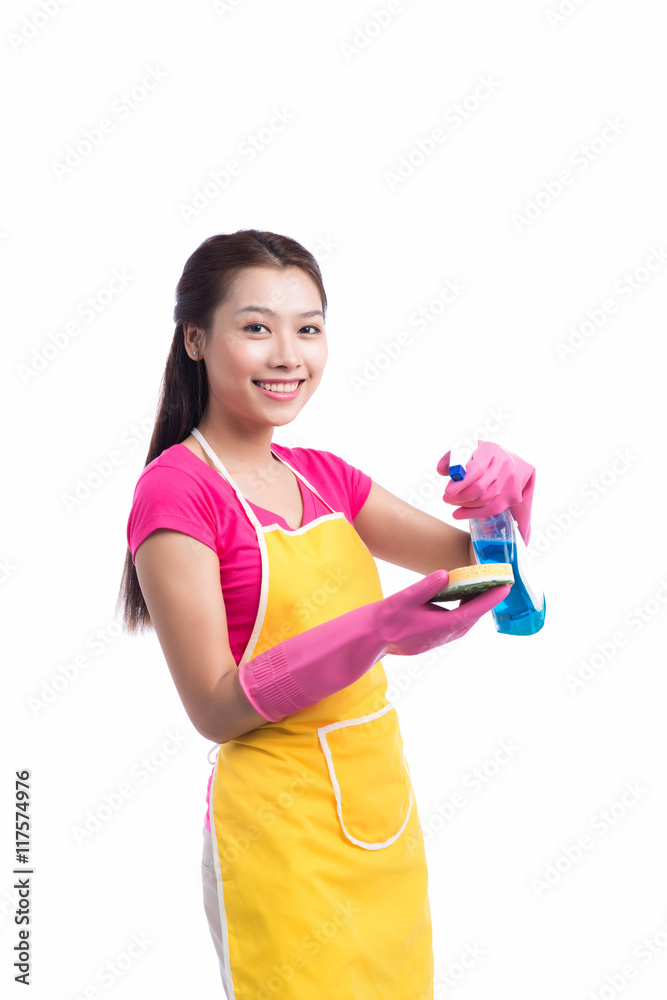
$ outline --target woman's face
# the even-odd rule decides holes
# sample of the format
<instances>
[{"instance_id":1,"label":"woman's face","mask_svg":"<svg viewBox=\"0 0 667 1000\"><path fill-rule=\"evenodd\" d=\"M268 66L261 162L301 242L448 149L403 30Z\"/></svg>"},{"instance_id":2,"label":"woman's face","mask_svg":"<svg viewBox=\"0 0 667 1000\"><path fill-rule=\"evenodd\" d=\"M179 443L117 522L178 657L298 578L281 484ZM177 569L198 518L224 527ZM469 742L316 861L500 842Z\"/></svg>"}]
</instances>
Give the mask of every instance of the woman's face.
<instances>
[{"instance_id":1,"label":"woman's face","mask_svg":"<svg viewBox=\"0 0 667 1000\"><path fill-rule=\"evenodd\" d=\"M282 425L293 420L318 387L327 358L327 346L320 295L315 282L300 268L250 267L238 273L230 297L216 309L211 332L203 351L209 386L209 404L228 420L245 424ZM287 383L296 391L284 392L279 385L277 391L260 387L259 382L264 384Z\"/></svg>"}]
</instances>

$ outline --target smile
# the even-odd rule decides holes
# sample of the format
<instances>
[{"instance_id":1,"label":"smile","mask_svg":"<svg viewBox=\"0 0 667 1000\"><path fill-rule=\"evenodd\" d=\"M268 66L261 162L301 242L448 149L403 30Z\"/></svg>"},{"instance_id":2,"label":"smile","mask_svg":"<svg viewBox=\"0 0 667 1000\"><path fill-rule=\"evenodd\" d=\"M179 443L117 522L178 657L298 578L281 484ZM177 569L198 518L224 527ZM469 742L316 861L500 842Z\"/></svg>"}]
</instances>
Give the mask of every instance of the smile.
<instances>
[{"instance_id":1,"label":"smile","mask_svg":"<svg viewBox=\"0 0 667 1000\"><path fill-rule=\"evenodd\" d=\"M296 381L283 383L265 382L254 381L254 384L263 392L271 398L278 398L291 399L297 397L304 380L294 380Z\"/></svg>"}]
</instances>

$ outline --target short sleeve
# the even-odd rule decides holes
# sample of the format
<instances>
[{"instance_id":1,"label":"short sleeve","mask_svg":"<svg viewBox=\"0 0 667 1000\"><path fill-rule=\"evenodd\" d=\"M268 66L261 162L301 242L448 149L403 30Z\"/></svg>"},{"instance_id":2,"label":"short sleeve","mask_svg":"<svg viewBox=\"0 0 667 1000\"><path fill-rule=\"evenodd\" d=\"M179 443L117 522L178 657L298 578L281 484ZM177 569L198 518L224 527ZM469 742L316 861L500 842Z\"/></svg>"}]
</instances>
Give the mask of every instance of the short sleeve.
<instances>
[{"instance_id":1,"label":"short sleeve","mask_svg":"<svg viewBox=\"0 0 667 1000\"><path fill-rule=\"evenodd\" d=\"M350 506L352 518L354 520L364 504L369 494L372 484L372 478L364 472L341 459L343 463L348 484L348 493L350 497Z\"/></svg>"},{"instance_id":2,"label":"short sleeve","mask_svg":"<svg viewBox=\"0 0 667 1000\"><path fill-rule=\"evenodd\" d=\"M170 528L192 536L217 552L217 530L215 514L205 493L196 479L183 470L168 465L156 465L143 471L136 485L127 527L127 542L133 559L139 546L152 531L161 528Z\"/></svg>"}]
</instances>

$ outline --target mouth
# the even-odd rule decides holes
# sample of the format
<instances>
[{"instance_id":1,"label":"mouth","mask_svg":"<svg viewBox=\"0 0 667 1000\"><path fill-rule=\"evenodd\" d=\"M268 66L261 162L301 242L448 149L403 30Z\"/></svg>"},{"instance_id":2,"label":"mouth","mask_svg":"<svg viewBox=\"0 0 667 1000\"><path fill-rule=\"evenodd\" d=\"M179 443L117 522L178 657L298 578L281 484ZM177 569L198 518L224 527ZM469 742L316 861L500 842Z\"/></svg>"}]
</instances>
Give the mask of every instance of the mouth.
<instances>
[{"instance_id":1,"label":"mouth","mask_svg":"<svg viewBox=\"0 0 667 1000\"><path fill-rule=\"evenodd\" d=\"M305 379L288 381L282 380L272 382L252 381L267 397L278 399L294 399L299 393L302 385Z\"/></svg>"}]
</instances>

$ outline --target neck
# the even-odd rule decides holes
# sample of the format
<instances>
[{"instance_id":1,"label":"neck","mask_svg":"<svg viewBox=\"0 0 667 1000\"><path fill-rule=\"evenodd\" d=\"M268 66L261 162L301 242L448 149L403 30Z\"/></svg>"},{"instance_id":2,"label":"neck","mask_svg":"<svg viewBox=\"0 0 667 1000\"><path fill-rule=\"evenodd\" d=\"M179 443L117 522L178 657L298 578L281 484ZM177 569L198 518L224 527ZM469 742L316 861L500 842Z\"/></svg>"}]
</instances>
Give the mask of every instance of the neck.
<instances>
[{"instance_id":1,"label":"neck","mask_svg":"<svg viewBox=\"0 0 667 1000\"><path fill-rule=\"evenodd\" d=\"M277 462L271 452L272 437L274 428L270 426L251 429L247 427L235 428L219 423L214 424L204 416L198 423L197 428L233 477L235 473L251 473L273 468Z\"/></svg>"}]
</instances>

